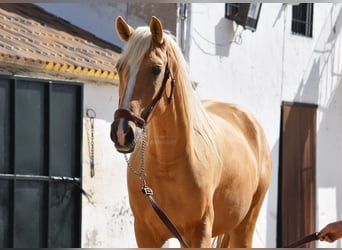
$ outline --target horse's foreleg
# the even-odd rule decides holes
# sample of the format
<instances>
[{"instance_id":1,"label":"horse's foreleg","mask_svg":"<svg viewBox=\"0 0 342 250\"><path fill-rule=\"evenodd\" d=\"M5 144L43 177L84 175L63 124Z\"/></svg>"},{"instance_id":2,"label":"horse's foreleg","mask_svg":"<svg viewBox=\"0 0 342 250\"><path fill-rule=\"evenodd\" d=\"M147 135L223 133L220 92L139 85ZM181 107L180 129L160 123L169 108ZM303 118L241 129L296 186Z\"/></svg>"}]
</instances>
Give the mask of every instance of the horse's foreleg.
<instances>
[{"instance_id":1,"label":"horse's foreleg","mask_svg":"<svg viewBox=\"0 0 342 250\"><path fill-rule=\"evenodd\" d=\"M213 225L213 209L210 209L203 218L199 225L194 226L191 237L191 240L190 247L201 248L210 248L211 246L212 227Z\"/></svg>"},{"instance_id":2,"label":"horse's foreleg","mask_svg":"<svg viewBox=\"0 0 342 250\"><path fill-rule=\"evenodd\" d=\"M161 248L165 242L165 240L161 239L162 238L157 235L156 235L145 225L135 222L134 225L136 241L139 248Z\"/></svg>"},{"instance_id":3,"label":"horse's foreleg","mask_svg":"<svg viewBox=\"0 0 342 250\"><path fill-rule=\"evenodd\" d=\"M201 225L197 227L196 228L193 232L191 239L192 237L192 239L190 243L190 247L197 248L210 248L211 246L211 225L210 227L206 225Z\"/></svg>"},{"instance_id":4,"label":"horse's foreleg","mask_svg":"<svg viewBox=\"0 0 342 250\"><path fill-rule=\"evenodd\" d=\"M230 234L230 240L229 247L234 248L251 248L252 244L253 236L257 218L257 214L258 214L257 208L252 208L249 212L245 218Z\"/></svg>"},{"instance_id":5,"label":"horse's foreleg","mask_svg":"<svg viewBox=\"0 0 342 250\"><path fill-rule=\"evenodd\" d=\"M258 190L254 196L251 206L246 216L242 222L230 233L231 241L229 247L236 248L242 248L240 247L251 248L252 246L253 236L257 220L267 189L267 185L259 185Z\"/></svg>"}]
</instances>

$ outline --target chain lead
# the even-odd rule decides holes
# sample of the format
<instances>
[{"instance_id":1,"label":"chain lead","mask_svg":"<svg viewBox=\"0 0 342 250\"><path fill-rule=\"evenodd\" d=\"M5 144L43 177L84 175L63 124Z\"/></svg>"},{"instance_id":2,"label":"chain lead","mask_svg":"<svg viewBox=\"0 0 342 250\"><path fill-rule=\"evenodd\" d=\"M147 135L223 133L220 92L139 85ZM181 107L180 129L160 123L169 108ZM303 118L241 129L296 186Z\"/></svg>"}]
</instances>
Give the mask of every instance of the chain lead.
<instances>
[{"instance_id":1,"label":"chain lead","mask_svg":"<svg viewBox=\"0 0 342 250\"><path fill-rule=\"evenodd\" d=\"M146 130L145 126L143 126L141 135L136 139L134 143L137 143L141 136L141 162L140 171L137 171L130 163L127 154L124 154L125 160L129 169L133 172L132 173L139 177L139 178L142 183L143 188L145 188L147 187L145 178L146 178L147 175L145 171L145 164L144 160L145 158L146 140Z\"/></svg>"},{"instance_id":2,"label":"chain lead","mask_svg":"<svg viewBox=\"0 0 342 250\"><path fill-rule=\"evenodd\" d=\"M90 140L88 135L89 152L90 168L90 172L91 178L93 178L95 174L95 170L94 155L94 119L96 118L96 114L94 110L90 108L86 110L86 112L88 119L89 117L90 125Z\"/></svg>"}]
</instances>

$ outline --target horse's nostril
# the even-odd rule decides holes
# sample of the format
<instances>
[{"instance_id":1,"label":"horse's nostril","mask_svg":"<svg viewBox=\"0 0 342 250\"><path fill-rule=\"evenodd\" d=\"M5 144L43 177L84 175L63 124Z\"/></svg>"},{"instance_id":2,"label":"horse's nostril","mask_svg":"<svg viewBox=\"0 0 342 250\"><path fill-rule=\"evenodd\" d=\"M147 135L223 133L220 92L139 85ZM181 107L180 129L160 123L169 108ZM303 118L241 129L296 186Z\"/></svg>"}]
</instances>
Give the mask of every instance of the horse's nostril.
<instances>
[{"instance_id":1,"label":"horse's nostril","mask_svg":"<svg viewBox=\"0 0 342 250\"><path fill-rule=\"evenodd\" d=\"M133 150L135 145L135 130L134 126L130 124L130 121L124 120L116 120L111 124L110 133L110 137L118 151L121 152L126 152L126 153Z\"/></svg>"},{"instance_id":2,"label":"horse's nostril","mask_svg":"<svg viewBox=\"0 0 342 250\"><path fill-rule=\"evenodd\" d=\"M111 130L110 135L111 140L114 142L118 141L117 140L117 137L115 132L112 131L114 130Z\"/></svg>"},{"instance_id":3,"label":"horse's nostril","mask_svg":"<svg viewBox=\"0 0 342 250\"><path fill-rule=\"evenodd\" d=\"M131 128L127 131L126 136L126 141L129 142L130 145L134 140L134 132L132 128Z\"/></svg>"},{"instance_id":4,"label":"horse's nostril","mask_svg":"<svg viewBox=\"0 0 342 250\"><path fill-rule=\"evenodd\" d=\"M117 131L117 125L114 121L111 126L110 135L111 140L115 143L117 140L116 129Z\"/></svg>"}]
</instances>

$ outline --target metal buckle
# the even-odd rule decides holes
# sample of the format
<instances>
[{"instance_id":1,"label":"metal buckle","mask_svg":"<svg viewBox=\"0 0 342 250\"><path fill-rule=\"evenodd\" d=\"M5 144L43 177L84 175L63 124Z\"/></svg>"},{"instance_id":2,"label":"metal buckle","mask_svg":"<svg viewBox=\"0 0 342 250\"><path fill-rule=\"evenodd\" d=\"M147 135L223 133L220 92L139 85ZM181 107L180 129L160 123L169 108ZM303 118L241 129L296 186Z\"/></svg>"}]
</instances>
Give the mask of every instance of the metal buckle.
<instances>
[{"instance_id":1,"label":"metal buckle","mask_svg":"<svg viewBox=\"0 0 342 250\"><path fill-rule=\"evenodd\" d=\"M153 195L153 193L152 189L146 186L145 185L142 189L142 192L148 196L151 195Z\"/></svg>"}]
</instances>

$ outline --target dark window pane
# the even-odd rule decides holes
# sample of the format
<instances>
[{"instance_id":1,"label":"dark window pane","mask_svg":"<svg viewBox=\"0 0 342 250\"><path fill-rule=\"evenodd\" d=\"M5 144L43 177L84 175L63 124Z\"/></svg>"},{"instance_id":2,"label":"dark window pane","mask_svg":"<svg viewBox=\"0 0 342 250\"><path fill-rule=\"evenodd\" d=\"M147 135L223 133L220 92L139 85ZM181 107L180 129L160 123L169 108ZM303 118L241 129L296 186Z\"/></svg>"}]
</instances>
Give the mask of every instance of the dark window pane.
<instances>
[{"instance_id":1,"label":"dark window pane","mask_svg":"<svg viewBox=\"0 0 342 250\"><path fill-rule=\"evenodd\" d=\"M12 207L11 190L12 182L10 181L1 180L0 183L0 246L1 248L5 248L12 247L12 229L13 231L12 225L13 221L11 220L13 212L12 211Z\"/></svg>"},{"instance_id":2,"label":"dark window pane","mask_svg":"<svg viewBox=\"0 0 342 250\"><path fill-rule=\"evenodd\" d=\"M80 189L72 184L58 184L51 183L50 200L49 228L49 243L48 247L60 247L64 248L69 247L78 247L80 243L79 241L80 229L80 210L81 202Z\"/></svg>"},{"instance_id":3,"label":"dark window pane","mask_svg":"<svg viewBox=\"0 0 342 250\"><path fill-rule=\"evenodd\" d=\"M56 175L76 177L80 177L80 167L79 163L80 159L79 136L80 131L79 122L80 118L79 116L80 112L79 97L79 86L73 86L60 84L52 85L52 90L50 103L51 107L51 121L50 126L51 130L50 145L50 162L51 166L50 173L52 175Z\"/></svg>"},{"instance_id":4,"label":"dark window pane","mask_svg":"<svg viewBox=\"0 0 342 250\"><path fill-rule=\"evenodd\" d=\"M46 227L44 224L48 222L45 219L46 208L44 206L44 196L46 200L46 188L44 189L46 183L36 182L22 181L18 181L16 184L15 196L14 225L14 247L35 247L45 247L46 235Z\"/></svg>"},{"instance_id":5,"label":"dark window pane","mask_svg":"<svg viewBox=\"0 0 342 250\"><path fill-rule=\"evenodd\" d=\"M6 173L6 174L10 173L9 158L10 157L9 153L10 143L9 145L10 139L10 113L9 104L10 106L9 99L10 95L9 84L9 80L0 79L0 173Z\"/></svg>"},{"instance_id":6,"label":"dark window pane","mask_svg":"<svg viewBox=\"0 0 342 250\"><path fill-rule=\"evenodd\" d=\"M20 81L17 85L15 96L16 105L15 112L15 152L16 162L15 170L16 174L27 174L44 175L44 135L45 137L44 128L44 84Z\"/></svg>"},{"instance_id":7,"label":"dark window pane","mask_svg":"<svg viewBox=\"0 0 342 250\"><path fill-rule=\"evenodd\" d=\"M226 13L225 15L226 17L233 16L239 12L240 4L238 3L226 3Z\"/></svg>"},{"instance_id":8,"label":"dark window pane","mask_svg":"<svg viewBox=\"0 0 342 250\"><path fill-rule=\"evenodd\" d=\"M302 4L300 4L292 7L292 22L291 29L293 33L298 34L299 34L310 37L312 36L312 32L313 14L313 4L311 3L308 4L306 3Z\"/></svg>"}]
</instances>

